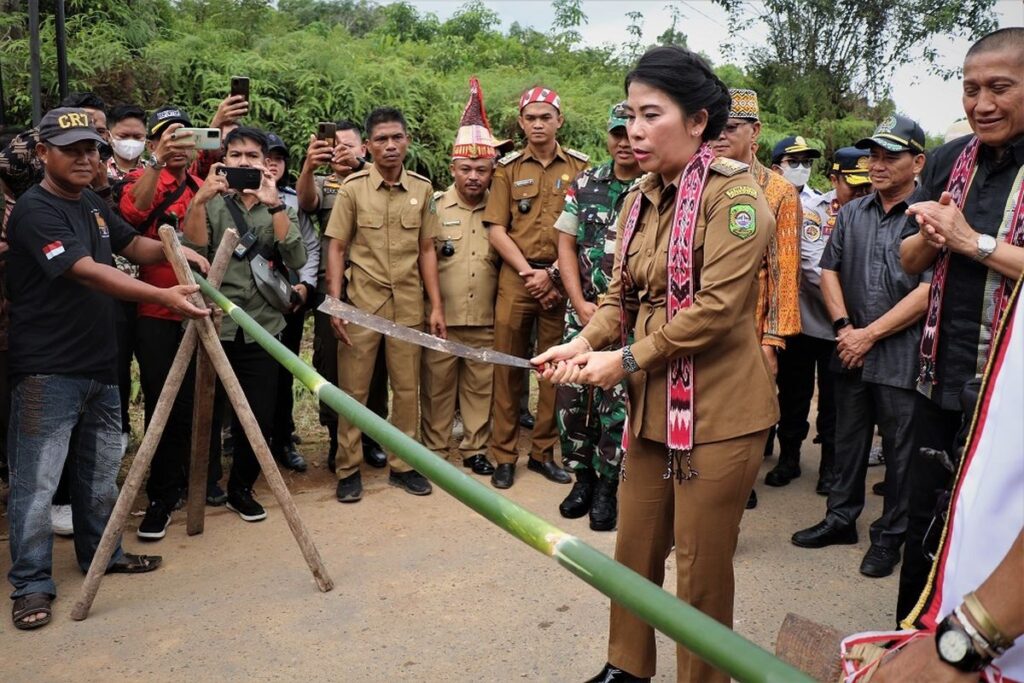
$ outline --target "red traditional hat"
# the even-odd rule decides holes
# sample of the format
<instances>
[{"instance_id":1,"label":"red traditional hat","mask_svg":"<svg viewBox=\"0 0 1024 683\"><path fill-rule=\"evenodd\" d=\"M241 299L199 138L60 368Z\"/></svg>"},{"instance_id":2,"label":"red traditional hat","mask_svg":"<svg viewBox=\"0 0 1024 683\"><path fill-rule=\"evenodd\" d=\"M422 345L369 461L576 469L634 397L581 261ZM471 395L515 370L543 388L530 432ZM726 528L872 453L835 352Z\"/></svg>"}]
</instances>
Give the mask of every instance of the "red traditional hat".
<instances>
[{"instance_id":1,"label":"red traditional hat","mask_svg":"<svg viewBox=\"0 0 1024 683\"><path fill-rule=\"evenodd\" d=\"M484 107L480 85L477 78L473 77L470 81L470 96L462 116L453 149L452 157L466 159L493 158L497 156L496 145L491 132Z\"/></svg>"},{"instance_id":2,"label":"red traditional hat","mask_svg":"<svg viewBox=\"0 0 1024 683\"><path fill-rule=\"evenodd\" d=\"M560 97L555 91L541 86L538 86L525 90L520 99L519 106L520 111L529 104L536 102L551 104L560 112Z\"/></svg>"}]
</instances>

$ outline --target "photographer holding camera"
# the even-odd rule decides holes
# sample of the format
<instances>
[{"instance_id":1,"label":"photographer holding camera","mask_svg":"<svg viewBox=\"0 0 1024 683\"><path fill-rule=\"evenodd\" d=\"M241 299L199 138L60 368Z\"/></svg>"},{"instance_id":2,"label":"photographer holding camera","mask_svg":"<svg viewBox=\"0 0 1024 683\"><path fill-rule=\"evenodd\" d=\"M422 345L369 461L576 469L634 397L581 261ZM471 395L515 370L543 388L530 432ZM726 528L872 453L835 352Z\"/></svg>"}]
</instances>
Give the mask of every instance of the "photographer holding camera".
<instances>
[{"instance_id":1,"label":"photographer holding camera","mask_svg":"<svg viewBox=\"0 0 1024 683\"><path fill-rule=\"evenodd\" d=\"M221 292L273 335L280 335L285 327L284 313L291 308L287 280L283 298L270 284L275 275L271 264L279 259L288 268L296 270L303 266L307 258L294 209L285 206L270 172L265 165L269 145L265 134L253 128L239 126L224 138L224 164L215 164L193 201L184 222L185 243L202 253L214 254L226 229L238 229L241 240L224 275ZM265 439L270 442L278 375L276 361L226 316L221 327L220 339ZM228 507L249 523L265 519L267 513L253 497L252 488L261 470L236 415L231 423L234 442L233 461L228 483ZM213 434L219 434L219 410L215 407ZM223 404L223 389L219 387L217 404ZM210 458L219 458L219 449L214 449Z\"/></svg>"}]
</instances>

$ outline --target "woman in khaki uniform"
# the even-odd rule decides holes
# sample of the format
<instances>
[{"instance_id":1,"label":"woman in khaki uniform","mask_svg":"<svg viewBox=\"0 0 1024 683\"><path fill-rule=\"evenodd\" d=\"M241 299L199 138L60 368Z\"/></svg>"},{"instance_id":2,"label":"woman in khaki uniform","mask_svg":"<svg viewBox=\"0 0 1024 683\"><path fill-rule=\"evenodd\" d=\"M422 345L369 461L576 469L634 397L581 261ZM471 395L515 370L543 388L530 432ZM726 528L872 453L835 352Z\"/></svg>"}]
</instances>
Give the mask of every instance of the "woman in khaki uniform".
<instances>
[{"instance_id":1,"label":"woman in khaki uniform","mask_svg":"<svg viewBox=\"0 0 1024 683\"><path fill-rule=\"evenodd\" d=\"M609 387L626 379L629 399L627 443L619 494L620 514L615 559L661 585L665 561L674 543L677 550L677 596L731 628L734 587L732 562L744 506L761 462L767 430L779 418L773 380L763 357L755 324L758 267L775 226L771 211L744 163L715 157L709 146L725 125L730 103L728 90L700 57L682 48L658 47L646 53L626 78L629 113L627 129L636 157L646 175L626 199L620 215L617 255L610 292L580 336L533 359L550 381ZM591 682L648 680L655 672L656 656L653 629L623 608L612 603L608 664ZM728 683L729 678L679 646L677 681ZM618 351L598 351L624 338L631 329L635 342Z\"/></svg>"}]
</instances>

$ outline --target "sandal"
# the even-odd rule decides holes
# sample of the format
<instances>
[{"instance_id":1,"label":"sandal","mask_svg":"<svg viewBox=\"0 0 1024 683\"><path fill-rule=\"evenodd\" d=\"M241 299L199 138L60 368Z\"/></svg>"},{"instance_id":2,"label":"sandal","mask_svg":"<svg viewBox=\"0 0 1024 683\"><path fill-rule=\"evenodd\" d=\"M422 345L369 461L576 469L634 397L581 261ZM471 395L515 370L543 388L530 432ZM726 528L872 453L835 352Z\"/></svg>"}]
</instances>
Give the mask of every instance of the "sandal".
<instances>
[{"instance_id":1,"label":"sandal","mask_svg":"<svg viewBox=\"0 0 1024 683\"><path fill-rule=\"evenodd\" d=\"M47 593L31 593L15 599L12 608L12 620L15 627L21 630L29 630L41 627L49 623L52 615L51 606L54 597ZM43 618L32 621L27 621L28 616L43 614Z\"/></svg>"},{"instance_id":2,"label":"sandal","mask_svg":"<svg viewBox=\"0 0 1024 683\"><path fill-rule=\"evenodd\" d=\"M125 553L120 561L113 564L106 570L106 574L114 574L118 573L131 574L144 573L152 571L158 568L162 562L162 557L158 556L140 555Z\"/></svg>"}]
</instances>

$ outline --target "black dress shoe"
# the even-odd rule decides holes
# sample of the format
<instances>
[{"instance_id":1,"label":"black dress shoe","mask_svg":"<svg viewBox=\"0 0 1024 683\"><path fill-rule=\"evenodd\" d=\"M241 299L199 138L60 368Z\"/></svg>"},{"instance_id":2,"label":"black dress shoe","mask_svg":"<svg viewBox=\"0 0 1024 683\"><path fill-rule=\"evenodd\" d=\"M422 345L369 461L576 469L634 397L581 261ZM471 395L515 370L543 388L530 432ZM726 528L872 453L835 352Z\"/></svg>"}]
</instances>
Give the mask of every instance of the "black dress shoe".
<instances>
[{"instance_id":1,"label":"black dress shoe","mask_svg":"<svg viewBox=\"0 0 1024 683\"><path fill-rule=\"evenodd\" d=\"M550 481L561 484L568 484L572 482L572 477L568 472L557 465L552 461L542 462L532 458L528 458L528 469L541 474Z\"/></svg>"},{"instance_id":2,"label":"black dress shoe","mask_svg":"<svg viewBox=\"0 0 1024 683\"><path fill-rule=\"evenodd\" d=\"M519 416L519 423L521 427L530 430L534 429L535 423L535 419L533 415L528 411L522 411Z\"/></svg>"},{"instance_id":3,"label":"black dress shoe","mask_svg":"<svg viewBox=\"0 0 1024 683\"><path fill-rule=\"evenodd\" d=\"M336 497L339 502L346 503L351 503L358 502L363 497L363 490L361 480L361 473L358 471L351 475L338 481L336 489Z\"/></svg>"},{"instance_id":4,"label":"black dress shoe","mask_svg":"<svg viewBox=\"0 0 1024 683\"><path fill-rule=\"evenodd\" d=\"M758 500L756 490L752 490L745 505L745 509L750 510L756 508L758 504Z\"/></svg>"},{"instance_id":5,"label":"black dress shoe","mask_svg":"<svg viewBox=\"0 0 1024 683\"><path fill-rule=\"evenodd\" d=\"M485 455L481 454L477 454L463 460L463 466L472 470L473 473L479 475L489 475L493 474L495 470L493 465L488 461Z\"/></svg>"},{"instance_id":6,"label":"black dress shoe","mask_svg":"<svg viewBox=\"0 0 1024 683\"><path fill-rule=\"evenodd\" d=\"M491 482L494 487L500 489L510 489L514 482L515 469L515 465L510 463L500 463L497 466L491 478Z\"/></svg>"},{"instance_id":7,"label":"black dress shoe","mask_svg":"<svg viewBox=\"0 0 1024 683\"><path fill-rule=\"evenodd\" d=\"M598 675L584 682L587 683L650 683L651 677L637 677L607 663Z\"/></svg>"},{"instance_id":8,"label":"black dress shoe","mask_svg":"<svg viewBox=\"0 0 1024 683\"><path fill-rule=\"evenodd\" d=\"M830 521L825 520L811 527L797 532L793 535L791 541L795 546L807 548L820 548L840 544L850 545L859 542L855 526L843 527L834 526Z\"/></svg>"},{"instance_id":9,"label":"black dress shoe","mask_svg":"<svg viewBox=\"0 0 1024 683\"><path fill-rule=\"evenodd\" d=\"M560 515L569 519L580 518L588 513L591 507L594 491L597 481L594 472L588 469L576 470L576 481L569 493L559 506Z\"/></svg>"},{"instance_id":10,"label":"black dress shoe","mask_svg":"<svg viewBox=\"0 0 1024 683\"><path fill-rule=\"evenodd\" d=\"M372 467L377 468L384 468L387 464L387 455L379 445L374 442L372 445L363 444L363 457L365 462Z\"/></svg>"},{"instance_id":11,"label":"black dress shoe","mask_svg":"<svg viewBox=\"0 0 1024 683\"><path fill-rule=\"evenodd\" d=\"M766 475L764 482L767 486L778 487L786 486L793 480L800 476L801 471L798 463L780 456L779 463L770 471Z\"/></svg>"},{"instance_id":12,"label":"black dress shoe","mask_svg":"<svg viewBox=\"0 0 1024 683\"><path fill-rule=\"evenodd\" d=\"M403 489L413 495L422 496L429 495L432 491L432 487L429 481L422 475L413 469L409 471L400 473L392 471L389 476L389 484Z\"/></svg>"},{"instance_id":13,"label":"black dress shoe","mask_svg":"<svg viewBox=\"0 0 1024 683\"><path fill-rule=\"evenodd\" d=\"M294 444L290 442L284 447L283 451L279 451L276 455L277 459L282 465L288 469L299 472L305 472L307 469L307 464L302 455L295 449Z\"/></svg>"},{"instance_id":14,"label":"black dress shoe","mask_svg":"<svg viewBox=\"0 0 1024 683\"><path fill-rule=\"evenodd\" d=\"M872 544L864 557L860 566L860 573L866 576L874 578L878 578L889 576L901 559L900 552L895 549Z\"/></svg>"},{"instance_id":15,"label":"black dress shoe","mask_svg":"<svg viewBox=\"0 0 1024 683\"><path fill-rule=\"evenodd\" d=\"M617 498L618 478L609 479L602 478L598 481L589 515L590 529L597 531L611 531L615 529L617 521Z\"/></svg>"}]
</instances>

